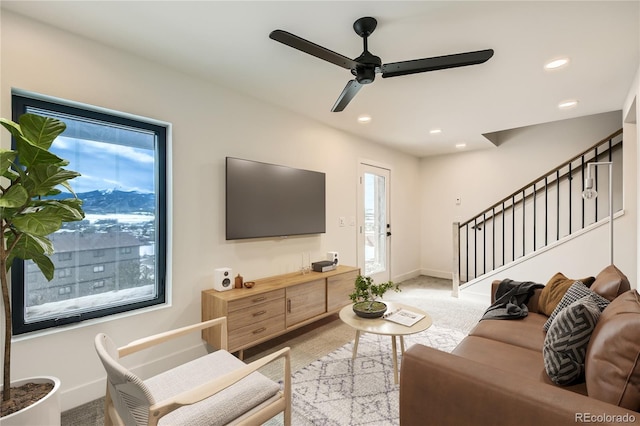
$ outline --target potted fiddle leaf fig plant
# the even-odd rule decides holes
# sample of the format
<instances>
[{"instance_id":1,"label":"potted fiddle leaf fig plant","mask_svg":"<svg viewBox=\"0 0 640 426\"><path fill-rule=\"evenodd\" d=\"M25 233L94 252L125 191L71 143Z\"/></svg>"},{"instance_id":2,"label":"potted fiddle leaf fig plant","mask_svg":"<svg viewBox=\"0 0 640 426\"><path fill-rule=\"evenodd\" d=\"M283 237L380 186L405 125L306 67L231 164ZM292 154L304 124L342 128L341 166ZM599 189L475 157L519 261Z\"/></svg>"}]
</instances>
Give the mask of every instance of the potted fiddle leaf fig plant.
<instances>
[{"instance_id":1,"label":"potted fiddle leaf fig plant","mask_svg":"<svg viewBox=\"0 0 640 426\"><path fill-rule=\"evenodd\" d=\"M17 416L24 416L30 409L34 414L41 410L40 405L48 398L52 388L59 388L59 380L55 379L52 385L49 380L30 379L12 383L11 374L12 319L8 275L14 259L31 260L49 281L53 280L55 267L50 258L54 248L48 236L61 228L64 223L82 220L84 216L81 201L69 185L69 181L79 176L76 172L64 168L70 163L49 151L53 141L66 129L66 125L58 119L32 114L23 114L17 123L0 117L0 124L11 133L15 143L15 149L0 149L0 230L3 236L0 246L0 280L5 326L4 345L2 400L0 419L1 424L43 424L45 418L40 412L36 421L15 420ZM53 423L60 423L60 408L56 394L57 415L52 415ZM71 196L62 199L60 186L65 187ZM42 397L35 396L36 389L41 389Z\"/></svg>"},{"instance_id":2,"label":"potted fiddle leaf fig plant","mask_svg":"<svg viewBox=\"0 0 640 426\"><path fill-rule=\"evenodd\" d=\"M376 318L381 317L386 311L387 305L383 302L376 299L381 298L388 290L392 289L397 292L401 291L398 285L390 281L378 284L375 284L372 278L367 276L358 275L355 281L355 291L349 295L350 299L354 302L353 309L356 315L365 318Z\"/></svg>"}]
</instances>

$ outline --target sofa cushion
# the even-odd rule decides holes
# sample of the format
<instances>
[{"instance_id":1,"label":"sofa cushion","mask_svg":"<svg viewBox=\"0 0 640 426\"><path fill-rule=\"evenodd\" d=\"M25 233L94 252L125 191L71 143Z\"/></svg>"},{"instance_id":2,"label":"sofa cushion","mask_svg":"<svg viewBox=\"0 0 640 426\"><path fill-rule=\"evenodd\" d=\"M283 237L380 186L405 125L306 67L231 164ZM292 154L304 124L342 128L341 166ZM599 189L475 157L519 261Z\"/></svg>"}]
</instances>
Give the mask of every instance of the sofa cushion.
<instances>
[{"instance_id":1,"label":"sofa cushion","mask_svg":"<svg viewBox=\"0 0 640 426\"><path fill-rule=\"evenodd\" d=\"M544 315L530 312L527 317L511 320L491 320L489 319L480 321L469 333L470 336L475 336L482 337L518 346L524 348L541 352L545 337L545 333L543 329L543 325L548 318Z\"/></svg>"},{"instance_id":2,"label":"sofa cushion","mask_svg":"<svg viewBox=\"0 0 640 426\"><path fill-rule=\"evenodd\" d=\"M607 299L611 301L621 294L630 290L630 284L627 277L614 265L609 265L598 274L594 282L591 286L591 290Z\"/></svg>"},{"instance_id":3,"label":"sofa cushion","mask_svg":"<svg viewBox=\"0 0 640 426\"><path fill-rule=\"evenodd\" d=\"M452 352L453 354L470 359L481 364L490 365L503 371L510 376L523 376L540 382L542 376L545 376L542 355L541 351L536 351L489 339L477 336L466 336L456 347Z\"/></svg>"},{"instance_id":4,"label":"sofa cushion","mask_svg":"<svg viewBox=\"0 0 640 426\"><path fill-rule=\"evenodd\" d=\"M545 331L548 331L553 321L560 311L579 299L586 296L591 297L599 307L601 311L609 304L609 300L592 291L579 281L572 284L545 323L543 327Z\"/></svg>"},{"instance_id":5,"label":"sofa cushion","mask_svg":"<svg viewBox=\"0 0 640 426\"><path fill-rule=\"evenodd\" d=\"M550 279L540 293L540 297L538 303L538 312L545 314L546 316L550 316L553 312L555 308L571 285L577 281L582 282L586 287L590 287L595 280L595 277L588 277L580 279L574 279L568 278L562 273L558 272Z\"/></svg>"},{"instance_id":6,"label":"sofa cushion","mask_svg":"<svg viewBox=\"0 0 640 426\"><path fill-rule=\"evenodd\" d=\"M600 309L590 296L585 296L560 311L553 321L546 335L543 348L543 354L545 369L552 382L559 385L567 385L578 381L583 378L586 353L590 338L600 315Z\"/></svg>"},{"instance_id":7,"label":"sofa cushion","mask_svg":"<svg viewBox=\"0 0 640 426\"><path fill-rule=\"evenodd\" d=\"M541 349L532 350L487 338L476 336L468 336L451 352L458 356L469 359L478 363L502 370L506 376L517 378L522 377L551 386L555 386L551 381L545 371ZM565 391L587 395L585 383L582 382L563 387ZM502 322L517 323L521 324L520 320L515 321L503 320L494 320L495 323Z\"/></svg>"},{"instance_id":8,"label":"sofa cushion","mask_svg":"<svg viewBox=\"0 0 640 426\"><path fill-rule=\"evenodd\" d=\"M587 390L590 397L636 411L640 411L640 298L636 290L631 290L619 296L603 311L599 321L592 335L587 352L585 377Z\"/></svg>"}]
</instances>

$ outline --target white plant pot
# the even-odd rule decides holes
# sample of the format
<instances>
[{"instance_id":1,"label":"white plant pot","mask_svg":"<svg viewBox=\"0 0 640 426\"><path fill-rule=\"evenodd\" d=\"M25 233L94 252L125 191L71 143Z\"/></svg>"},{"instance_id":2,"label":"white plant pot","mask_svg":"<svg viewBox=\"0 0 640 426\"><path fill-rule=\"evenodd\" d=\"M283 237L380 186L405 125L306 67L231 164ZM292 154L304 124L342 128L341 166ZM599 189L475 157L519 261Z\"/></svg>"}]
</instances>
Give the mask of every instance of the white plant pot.
<instances>
[{"instance_id":1,"label":"white plant pot","mask_svg":"<svg viewBox=\"0 0 640 426\"><path fill-rule=\"evenodd\" d=\"M26 383L52 383L54 386L50 393L32 405L10 415L0 418L0 424L3 426L61 426L61 413L59 393L61 385L60 380L54 377L46 376L41 377L34 377L12 382L12 387L20 386Z\"/></svg>"}]
</instances>

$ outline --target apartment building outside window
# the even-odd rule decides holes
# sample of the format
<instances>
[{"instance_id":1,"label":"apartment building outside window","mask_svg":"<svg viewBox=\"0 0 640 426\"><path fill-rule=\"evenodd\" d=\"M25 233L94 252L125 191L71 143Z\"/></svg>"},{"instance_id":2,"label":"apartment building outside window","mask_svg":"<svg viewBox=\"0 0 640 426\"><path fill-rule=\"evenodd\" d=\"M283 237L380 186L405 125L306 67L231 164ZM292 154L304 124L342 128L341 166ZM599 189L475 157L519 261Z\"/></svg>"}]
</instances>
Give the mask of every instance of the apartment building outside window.
<instances>
[{"instance_id":1,"label":"apartment building outside window","mask_svg":"<svg viewBox=\"0 0 640 426\"><path fill-rule=\"evenodd\" d=\"M86 216L83 221L65 224L61 230L49 236L55 249L51 259L57 269L54 279L48 282L34 263L17 259L12 267L12 298L14 335L161 304L166 301L166 211L167 205L166 184L168 124L33 94L14 91L12 95L13 120L17 122L20 115L30 113L57 118L65 122L67 128L51 147L52 152L70 162L68 168L82 174L71 183L74 191L82 201Z\"/></svg>"}]
</instances>

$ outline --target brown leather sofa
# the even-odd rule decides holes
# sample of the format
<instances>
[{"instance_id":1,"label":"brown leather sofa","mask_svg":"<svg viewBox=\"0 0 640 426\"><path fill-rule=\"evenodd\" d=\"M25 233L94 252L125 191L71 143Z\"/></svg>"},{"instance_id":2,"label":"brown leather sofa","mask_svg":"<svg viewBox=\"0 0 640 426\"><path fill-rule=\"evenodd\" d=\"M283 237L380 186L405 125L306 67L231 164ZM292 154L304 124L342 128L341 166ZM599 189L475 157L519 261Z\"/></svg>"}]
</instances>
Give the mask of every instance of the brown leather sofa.
<instances>
[{"instance_id":1,"label":"brown leather sofa","mask_svg":"<svg viewBox=\"0 0 640 426\"><path fill-rule=\"evenodd\" d=\"M542 329L549 316L539 312L541 289L537 289L527 303L529 313L525 318L514 320L482 320L450 354L422 345L414 345L405 352L402 359L400 385L400 423L405 426L418 425L573 425L582 423L603 424L640 424L640 310L640 296L636 290L631 290L627 278L612 264L599 274L589 289L612 301L601 313L589 340L586 355L584 381L568 386L555 385L549 378L544 366L543 349L546 332ZM496 290L499 281L493 283Z\"/></svg>"}]
</instances>

